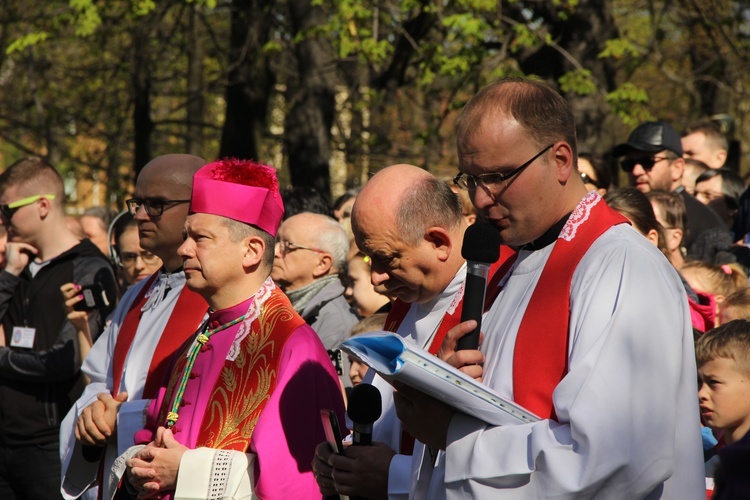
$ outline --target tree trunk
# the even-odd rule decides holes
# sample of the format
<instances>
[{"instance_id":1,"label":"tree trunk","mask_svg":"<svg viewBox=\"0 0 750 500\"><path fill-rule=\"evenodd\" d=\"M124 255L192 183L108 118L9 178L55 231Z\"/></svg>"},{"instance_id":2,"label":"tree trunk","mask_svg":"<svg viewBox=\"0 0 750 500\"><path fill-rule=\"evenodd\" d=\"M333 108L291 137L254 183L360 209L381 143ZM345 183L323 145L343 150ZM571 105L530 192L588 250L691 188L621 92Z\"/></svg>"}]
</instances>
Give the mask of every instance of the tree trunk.
<instances>
[{"instance_id":1,"label":"tree trunk","mask_svg":"<svg viewBox=\"0 0 750 500\"><path fill-rule=\"evenodd\" d=\"M134 53L133 82L134 104L133 114L134 136L134 151L133 168L136 178L144 166L152 159L151 144L151 136L154 128L154 124L151 118L150 94L151 80L149 68L148 47L148 27L146 23L141 23L134 29Z\"/></svg>"},{"instance_id":2,"label":"tree trunk","mask_svg":"<svg viewBox=\"0 0 750 500\"><path fill-rule=\"evenodd\" d=\"M330 199L330 185L329 162L331 158L331 128L333 123L335 107L335 88L337 81L336 59L332 45L324 36L305 34L311 28L324 24L326 20L326 14L320 6L313 6L309 0L290 0L289 5L292 28L292 38L302 33L305 37L296 44L296 52L298 74L297 79L288 99L292 106L287 115L285 130L285 145L287 151L292 184L296 186L307 186L315 188Z\"/></svg>"},{"instance_id":3,"label":"tree trunk","mask_svg":"<svg viewBox=\"0 0 750 500\"><path fill-rule=\"evenodd\" d=\"M190 9L189 30L190 34L187 57L188 66L187 85L187 119L186 150L188 154L200 156L203 148L203 132L204 110L203 87L203 60L204 56L203 43L200 32L200 24L198 8L197 4L191 4Z\"/></svg>"},{"instance_id":4,"label":"tree trunk","mask_svg":"<svg viewBox=\"0 0 750 500\"><path fill-rule=\"evenodd\" d=\"M268 60L262 49L268 40L271 23L268 12L272 3L267 0L232 0L230 47L229 62L230 66L229 77L225 95L226 105L226 115L221 139L220 156L259 160L260 146L264 133L269 99L274 83L274 78L268 67Z\"/></svg>"},{"instance_id":5,"label":"tree trunk","mask_svg":"<svg viewBox=\"0 0 750 500\"><path fill-rule=\"evenodd\" d=\"M601 155L605 154L613 144L621 142L620 130L604 98L605 94L616 87L615 76L615 69L610 60L599 58L598 54L604 49L604 41L618 37L618 31L613 18L611 0L592 0L587 2L581 2L567 20L561 21L554 13L546 17L547 25L552 36L559 46L588 69L597 85L597 91L587 96L571 94L565 96L572 104L577 127L579 150ZM544 46L530 57L522 59L521 66L524 72L536 74L555 81L567 72L572 70L576 67L558 51L549 46Z\"/></svg>"}]
</instances>

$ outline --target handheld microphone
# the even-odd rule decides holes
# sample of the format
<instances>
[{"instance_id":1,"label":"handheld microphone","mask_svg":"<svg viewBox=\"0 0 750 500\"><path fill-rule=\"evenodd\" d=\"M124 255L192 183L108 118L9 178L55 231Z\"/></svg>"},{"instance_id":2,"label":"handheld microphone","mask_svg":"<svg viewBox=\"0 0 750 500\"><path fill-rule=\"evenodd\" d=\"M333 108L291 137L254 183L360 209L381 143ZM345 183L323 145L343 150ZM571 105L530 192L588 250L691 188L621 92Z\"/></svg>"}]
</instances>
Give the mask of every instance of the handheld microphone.
<instances>
[{"instance_id":1,"label":"handheld microphone","mask_svg":"<svg viewBox=\"0 0 750 500\"><path fill-rule=\"evenodd\" d=\"M368 384L359 384L353 388L349 396L347 414L353 424L353 445L363 445L368 446L372 444L372 438L373 424L381 415L382 407L380 391L375 386Z\"/></svg>"},{"instance_id":2,"label":"handheld microphone","mask_svg":"<svg viewBox=\"0 0 750 500\"><path fill-rule=\"evenodd\" d=\"M467 272L461 318L461 322L472 319L477 322L476 328L458 341L456 350L473 349L478 348L482 317L484 306L486 286L490 267L499 257L500 240L498 230L488 222L478 221L465 230L461 254L467 261Z\"/></svg>"}]
</instances>

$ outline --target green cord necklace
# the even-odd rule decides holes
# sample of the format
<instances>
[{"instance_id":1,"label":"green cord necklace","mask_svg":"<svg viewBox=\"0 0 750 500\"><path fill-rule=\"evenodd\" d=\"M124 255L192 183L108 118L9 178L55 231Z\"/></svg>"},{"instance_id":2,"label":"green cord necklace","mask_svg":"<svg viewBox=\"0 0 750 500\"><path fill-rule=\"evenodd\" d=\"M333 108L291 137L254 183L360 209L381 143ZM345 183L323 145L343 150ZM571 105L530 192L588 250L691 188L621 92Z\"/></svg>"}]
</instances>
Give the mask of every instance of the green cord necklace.
<instances>
[{"instance_id":1,"label":"green cord necklace","mask_svg":"<svg viewBox=\"0 0 750 500\"><path fill-rule=\"evenodd\" d=\"M170 411L167 416L166 426L171 429L179 419L178 410L182 401L188 380L201 346L205 345L214 334L231 327L242 321L246 318L247 314L242 315L242 316L211 330L206 326L203 333L199 334L189 351L187 362Z\"/></svg>"}]
</instances>

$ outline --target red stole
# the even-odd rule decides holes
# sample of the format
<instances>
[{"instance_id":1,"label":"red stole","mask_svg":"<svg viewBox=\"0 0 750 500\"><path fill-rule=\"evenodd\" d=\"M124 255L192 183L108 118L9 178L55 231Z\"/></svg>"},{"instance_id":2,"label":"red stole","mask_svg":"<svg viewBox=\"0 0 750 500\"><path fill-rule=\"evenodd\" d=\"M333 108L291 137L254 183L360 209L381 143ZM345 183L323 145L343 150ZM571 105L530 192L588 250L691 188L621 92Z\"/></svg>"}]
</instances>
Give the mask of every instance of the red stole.
<instances>
[{"instance_id":1,"label":"red stole","mask_svg":"<svg viewBox=\"0 0 750 500\"><path fill-rule=\"evenodd\" d=\"M207 408L222 408L221 412L205 412L195 447L233 450L245 452L250 446L253 431L276 386L281 354L287 340L295 330L306 323L294 310L285 294L274 286L271 294L262 305L260 313L250 326L250 332L240 342L239 353L234 360L225 360L208 402ZM187 361L186 353L192 344L192 340L184 344L185 348L175 360L169 382L157 421L163 423L171 406L175 391L179 384Z\"/></svg>"},{"instance_id":2,"label":"red stole","mask_svg":"<svg viewBox=\"0 0 750 500\"><path fill-rule=\"evenodd\" d=\"M463 287L456 293L460 295L459 301L452 313L450 310L446 312L428 349L431 354L437 355L448 331L460 323L463 303ZM412 305L396 298L386 318L384 329L385 331L396 332L405 318ZM489 275L494 278L497 275L504 275L503 269L507 269L510 265L506 261L509 256L506 252L501 252L501 256L499 260L490 266ZM496 295L490 295L492 280L488 284L488 292L485 299L485 312L492 303Z\"/></svg>"},{"instance_id":3,"label":"red stole","mask_svg":"<svg viewBox=\"0 0 750 500\"><path fill-rule=\"evenodd\" d=\"M625 217L608 207L598 195L590 192L575 209L557 240L534 290L521 322L515 344L513 360L513 385L514 401L542 418L555 418L552 396L554 389L567 372L569 329L570 293L572 278L577 265L593 243L605 232L615 225L629 222Z\"/></svg>"},{"instance_id":4,"label":"red stole","mask_svg":"<svg viewBox=\"0 0 750 500\"><path fill-rule=\"evenodd\" d=\"M441 321L433 339L428 348L428 352L437 355L449 330L459 324L462 312L463 300L463 287L456 293L460 295L459 302L452 312L449 307ZM412 305L397 299L393 304L386 318L384 330L393 332L397 331ZM501 251L501 256L499 260L490 266L489 276L504 275L503 269L507 270L511 266L506 261L510 254ZM402 430L400 453L410 456L413 452L414 437L404 430ZM491 305L496 295L492 295L488 293L485 300L485 310ZM488 286L488 290L495 290Z\"/></svg>"},{"instance_id":5,"label":"red stole","mask_svg":"<svg viewBox=\"0 0 750 500\"><path fill-rule=\"evenodd\" d=\"M155 396L164 379L173 354L182 346L186 339L193 334L200 324L208 308L204 299L196 293L189 290L185 284L182 290L163 332L151 332L150 334L159 334L160 338L150 363L143 393L143 399L151 399ZM141 310L147 300L145 296L158 274L154 274L148 280L134 300L124 319L118 335L113 356L113 398L118 394L126 358L136 333L142 314Z\"/></svg>"}]
</instances>

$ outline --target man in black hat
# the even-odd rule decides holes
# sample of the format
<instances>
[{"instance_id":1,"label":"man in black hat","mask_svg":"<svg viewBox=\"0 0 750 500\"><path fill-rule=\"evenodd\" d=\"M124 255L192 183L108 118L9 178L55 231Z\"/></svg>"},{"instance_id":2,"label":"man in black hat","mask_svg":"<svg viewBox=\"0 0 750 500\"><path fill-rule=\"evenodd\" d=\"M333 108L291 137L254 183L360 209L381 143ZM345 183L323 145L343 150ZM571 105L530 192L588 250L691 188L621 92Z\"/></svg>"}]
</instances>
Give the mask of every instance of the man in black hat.
<instances>
[{"instance_id":1,"label":"man in black hat","mask_svg":"<svg viewBox=\"0 0 750 500\"><path fill-rule=\"evenodd\" d=\"M685 201L687 216L687 234L685 245L689 257L712 262L717 251L727 249L732 243L727 227L715 212L686 192L682 184L682 179L685 167L680 136L674 128L665 122L658 121L643 123L632 131L626 142L615 147L612 156L623 157L620 161L621 168L628 173L631 185L642 192L656 191L675 192L679 193Z\"/></svg>"}]
</instances>

